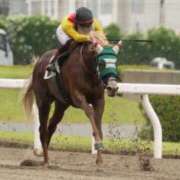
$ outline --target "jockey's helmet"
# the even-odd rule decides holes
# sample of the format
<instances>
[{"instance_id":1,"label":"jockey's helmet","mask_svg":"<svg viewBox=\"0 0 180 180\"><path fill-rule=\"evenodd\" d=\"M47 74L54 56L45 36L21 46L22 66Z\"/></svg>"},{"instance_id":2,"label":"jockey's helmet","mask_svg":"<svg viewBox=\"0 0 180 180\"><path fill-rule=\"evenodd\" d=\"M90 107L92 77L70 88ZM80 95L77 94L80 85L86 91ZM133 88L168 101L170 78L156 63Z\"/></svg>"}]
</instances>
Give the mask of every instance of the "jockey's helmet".
<instances>
[{"instance_id":1,"label":"jockey's helmet","mask_svg":"<svg viewBox=\"0 0 180 180\"><path fill-rule=\"evenodd\" d=\"M91 25L93 22L93 15L90 9L89 9L85 7L81 7L77 9L76 12L76 19L75 17L76 21L75 19L76 24L84 26L89 25Z\"/></svg>"}]
</instances>

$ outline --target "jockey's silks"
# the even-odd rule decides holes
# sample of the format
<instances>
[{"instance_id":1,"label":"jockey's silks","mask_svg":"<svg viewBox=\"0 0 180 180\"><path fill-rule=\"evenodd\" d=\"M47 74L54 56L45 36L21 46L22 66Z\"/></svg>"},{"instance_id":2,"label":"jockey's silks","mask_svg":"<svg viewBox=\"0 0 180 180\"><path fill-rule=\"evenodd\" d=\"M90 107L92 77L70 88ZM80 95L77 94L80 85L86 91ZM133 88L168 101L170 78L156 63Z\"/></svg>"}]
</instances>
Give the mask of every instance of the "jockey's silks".
<instances>
[{"instance_id":1,"label":"jockey's silks","mask_svg":"<svg viewBox=\"0 0 180 180\"><path fill-rule=\"evenodd\" d=\"M89 35L84 35L79 33L75 28L75 13L72 13L67 16L63 18L60 25L65 33L73 39L78 42L85 42L90 40L90 39ZM100 23L100 22L95 19L93 19L93 30L95 31L99 31L103 32L103 29Z\"/></svg>"}]
</instances>

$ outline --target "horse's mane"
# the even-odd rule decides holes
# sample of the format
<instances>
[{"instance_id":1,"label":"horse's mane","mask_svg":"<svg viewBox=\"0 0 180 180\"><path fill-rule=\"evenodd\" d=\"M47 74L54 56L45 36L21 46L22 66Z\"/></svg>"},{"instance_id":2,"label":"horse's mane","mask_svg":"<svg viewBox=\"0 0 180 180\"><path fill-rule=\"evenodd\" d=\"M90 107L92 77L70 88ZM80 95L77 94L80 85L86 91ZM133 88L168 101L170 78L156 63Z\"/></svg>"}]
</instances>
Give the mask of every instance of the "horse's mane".
<instances>
[{"instance_id":1,"label":"horse's mane","mask_svg":"<svg viewBox=\"0 0 180 180\"><path fill-rule=\"evenodd\" d=\"M104 33L99 31L92 31L91 33L91 37L93 37L98 43L99 44L102 46L106 46L110 45Z\"/></svg>"}]
</instances>

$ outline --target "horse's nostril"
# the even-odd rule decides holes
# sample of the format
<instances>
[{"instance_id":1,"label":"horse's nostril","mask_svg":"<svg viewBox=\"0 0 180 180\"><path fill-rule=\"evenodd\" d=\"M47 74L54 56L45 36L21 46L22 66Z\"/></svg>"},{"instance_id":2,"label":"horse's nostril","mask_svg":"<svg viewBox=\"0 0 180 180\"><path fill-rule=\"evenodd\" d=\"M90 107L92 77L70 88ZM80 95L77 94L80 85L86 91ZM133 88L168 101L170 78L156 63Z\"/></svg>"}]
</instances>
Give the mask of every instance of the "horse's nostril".
<instances>
[{"instance_id":1,"label":"horse's nostril","mask_svg":"<svg viewBox=\"0 0 180 180\"><path fill-rule=\"evenodd\" d=\"M112 87L108 86L107 85L107 90L111 91L112 89Z\"/></svg>"}]
</instances>

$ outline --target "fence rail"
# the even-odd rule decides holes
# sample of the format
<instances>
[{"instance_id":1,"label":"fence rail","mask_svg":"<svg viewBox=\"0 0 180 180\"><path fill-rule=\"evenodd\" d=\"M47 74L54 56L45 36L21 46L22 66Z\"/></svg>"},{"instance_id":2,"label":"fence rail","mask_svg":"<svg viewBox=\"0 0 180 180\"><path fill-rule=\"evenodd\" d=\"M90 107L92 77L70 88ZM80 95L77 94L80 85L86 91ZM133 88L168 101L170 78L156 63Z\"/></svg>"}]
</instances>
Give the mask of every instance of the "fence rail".
<instances>
[{"instance_id":1,"label":"fence rail","mask_svg":"<svg viewBox=\"0 0 180 180\"><path fill-rule=\"evenodd\" d=\"M149 94L170 95L180 95L180 85L172 84L174 85L166 84L146 84L126 83L118 83L118 94L124 94L122 93L131 94L138 94L142 96L141 101L144 109L152 124L154 132L154 158L158 159L162 158L162 129L160 121L149 100L148 95ZM33 107L34 113L34 120L33 118L34 126L34 151L38 154L42 152L42 149L39 136L39 122L38 111L35 103ZM24 79L0 79L0 88L23 88L25 85L26 80ZM94 148L94 140L92 135L92 154L96 153L96 152Z\"/></svg>"}]
</instances>

